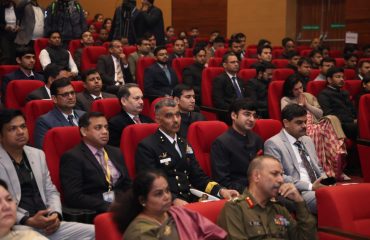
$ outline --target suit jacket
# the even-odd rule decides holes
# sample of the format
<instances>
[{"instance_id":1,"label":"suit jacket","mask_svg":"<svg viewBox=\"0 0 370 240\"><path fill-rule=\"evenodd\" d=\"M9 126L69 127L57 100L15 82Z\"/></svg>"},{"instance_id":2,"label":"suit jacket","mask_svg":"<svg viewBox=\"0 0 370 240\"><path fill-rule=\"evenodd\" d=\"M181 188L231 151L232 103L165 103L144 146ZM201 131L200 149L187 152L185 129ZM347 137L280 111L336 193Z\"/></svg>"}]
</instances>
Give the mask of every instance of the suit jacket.
<instances>
[{"instance_id":1,"label":"suit jacket","mask_svg":"<svg viewBox=\"0 0 370 240\"><path fill-rule=\"evenodd\" d=\"M103 169L93 154L85 143L82 142L78 145L61 156L60 169L60 176L61 184L64 194L64 199L67 206L74 208L81 208L95 210L98 212L106 212L110 204L109 202L104 201L102 194L108 191L109 185L105 177ZM131 181L128 175L122 154L118 148L106 146L104 148L113 164L117 169L121 175L113 187L113 191L123 191L131 186Z\"/></svg>"},{"instance_id":2,"label":"suit jacket","mask_svg":"<svg viewBox=\"0 0 370 240\"><path fill-rule=\"evenodd\" d=\"M139 12L137 17L136 18L137 23L135 27L139 29L141 29L137 31L137 38L142 37L139 33L144 29L146 33L147 32L154 34L157 42L157 46L163 45L165 44L164 35L164 23L162 11L157 7L153 5L145 12L141 11Z\"/></svg>"},{"instance_id":3,"label":"suit jacket","mask_svg":"<svg viewBox=\"0 0 370 240\"><path fill-rule=\"evenodd\" d=\"M294 151L288 139L283 130L281 130L278 134L267 140L264 145L264 153L276 157L280 161L283 167L284 173L284 180L287 182L293 182L299 191L309 191L309 183L305 181L300 181L299 164L295 156ZM307 136L304 136L299 139L303 144L310 158L311 165L317 176L322 176L324 174L321 168L318 163L319 163L314 144L311 138Z\"/></svg>"},{"instance_id":4,"label":"suit jacket","mask_svg":"<svg viewBox=\"0 0 370 240\"><path fill-rule=\"evenodd\" d=\"M42 149L43 141L45 135L48 130L54 127L69 126L70 126L70 124L67 119L63 116L62 112L56 107L55 106L52 110L45 114L41 116L37 119L34 133L35 147ZM74 114L77 119L82 116L85 112L80 110L74 110Z\"/></svg>"},{"instance_id":5,"label":"suit jacket","mask_svg":"<svg viewBox=\"0 0 370 240\"><path fill-rule=\"evenodd\" d=\"M114 93L114 94L118 91L119 87L114 84L116 84L115 79L115 68L114 63L112 57L112 55L108 54L109 55L104 55L99 57L97 63L97 69L99 72L103 82L103 90L110 93ZM125 83L131 83L133 82L131 74L128 65L126 69L124 66L121 61L121 67Z\"/></svg>"},{"instance_id":6,"label":"suit jacket","mask_svg":"<svg viewBox=\"0 0 370 240\"><path fill-rule=\"evenodd\" d=\"M159 63L155 63L145 69L144 74L144 93L146 96L150 96L152 98L161 97L167 95L172 95L172 91L174 87L178 84L178 79L176 74L174 70L169 66L168 67L169 73L170 71L171 81L171 85L165 73L162 68L157 64Z\"/></svg>"},{"instance_id":7,"label":"suit jacket","mask_svg":"<svg viewBox=\"0 0 370 240\"><path fill-rule=\"evenodd\" d=\"M230 105L233 101L237 99L237 96L236 91L231 80L227 74L226 72L225 72L215 78L213 82L212 96L214 107L222 109L228 109ZM238 82L242 95L246 97L245 92L243 85L243 82L239 79L238 78Z\"/></svg>"},{"instance_id":8,"label":"suit jacket","mask_svg":"<svg viewBox=\"0 0 370 240\"><path fill-rule=\"evenodd\" d=\"M184 113L180 113L181 115L181 120L180 129L178 133L179 135L180 136L185 139L187 138L188 129L191 124L198 121L205 121L206 119L202 113L196 112L192 111L194 112Z\"/></svg>"},{"instance_id":9,"label":"suit jacket","mask_svg":"<svg viewBox=\"0 0 370 240\"><path fill-rule=\"evenodd\" d=\"M136 68L137 62L139 58L144 57L139 51L137 51L129 55L128 60L129 68L133 79L135 80L136 78ZM145 57L154 57L153 53L151 52L148 53L150 54L145 55Z\"/></svg>"},{"instance_id":10,"label":"suit jacket","mask_svg":"<svg viewBox=\"0 0 370 240\"><path fill-rule=\"evenodd\" d=\"M45 86L43 86L33 91L27 96L25 101L28 102L32 100L38 100L47 99L51 99L46 89L45 90Z\"/></svg>"},{"instance_id":11,"label":"suit jacket","mask_svg":"<svg viewBox=\"0 0 370 240\"><path fill-rule=\"evenodd\" d=\"M194 63L185 68L184 68L182 76L183 76L183 83L187 85L192 86L195 92L197 104L199 104L200 106L201 100L201 90L202 72L205 67L204 66L204 65L198 63Z\"/></svg>"},{"instance_id":12,"label":"suit jacket","mask_svg":"<svg viewBox=\"0 0 370 240\"><path fill-rule=\"evenodd\" d=\"M159 129L157 132L144 139L143 141L139 143L135 158L135 166L137 172L154 168L163 170L168 178L169 186L174 198L180 198L190 202L193 199L189 190L192 187L205 192L207 188L209 194L216 195L221 188L221 186L217 184L212 188L209 186L211 181L209 177L204 173L195 157L191 148L188 144L185 139L178 136L176 140L180 149L182 157L180 156L175 147L163 134Z\"/></svg>"},{"instance_id":13,"label":"suit jacket","mask_svg":"<svg viewBox=\"0 0 370 240\"><path fill-rule=\"evenodd\" d=\"M55 211L62 214L61 206L60 195L56 188L52 182L50 177L48 168L46 163L45 156L44 152L38 149L24 145L23 149L29 161L33 175L36 181L39 192L44 203L47 208L50 208L51 211ZM17 173L13 163L9 156L0 144L0 174L1 178L7 183L9 191L17 203L19 203L21 199L21 188ZM17 223L19 223L22 218L28 214L27 209L22 209L17 206Z\"/></svg>"},{"instance_id":14,"label":"suit jacket","mask_svg":"<svg viewBox=\"0 0 370 240\"><path fill-rule=\"evenodd\" d=\"M108 125L109 123L109 131L110 135L108 144L113 146L120 147L121 134L125 127L129 125L135 124L135 123L132 119L127 113L126 111L122 110L120 113L110 119L109 120ZM152 123L153 121L152 119L143 115L139 114L140 121L143 123Z\"/></svg>"},{"instance_id":15,"label":"suit jacket","mask_svg":"<svg viewBox=\"0 0 370 240\"><path fill-rule=\"evenodd\" d=\"M77 109L88 112L89 111L90 111L91 106L94 99L90 94L90 93L85 90L85 91L78 93L76 97L76 105L75 109ZM113 94L102 92L102 98L116 98L117 96Z\"/></svg>"}]
</instances>

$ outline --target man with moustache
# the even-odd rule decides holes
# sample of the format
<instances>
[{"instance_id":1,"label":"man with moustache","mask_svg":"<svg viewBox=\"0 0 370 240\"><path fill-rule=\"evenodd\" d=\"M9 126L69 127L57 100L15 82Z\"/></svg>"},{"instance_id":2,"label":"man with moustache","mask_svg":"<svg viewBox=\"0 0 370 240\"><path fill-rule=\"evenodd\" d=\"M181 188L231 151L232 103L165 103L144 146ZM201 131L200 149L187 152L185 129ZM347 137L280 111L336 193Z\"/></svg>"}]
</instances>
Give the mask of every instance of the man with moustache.
<instances>
[{"instance_id":1,"label":"man with moustache","mask_svg":"<svg viewBox=\"0 0 370 240\"><path fill-rule=\"evenodd\" d=\"M320 183L325 175L318 163L319 163L314 144L311 138L306 135L307 112L305 108L297 104L288 104L282 111L282 117L283 129L277 134L266 141L264 145L264 153L272 156L278 159L281 163L284 169L284 181L293 183L301 193L311 213L317 214L315 191L324 186Z\"/></svg>"},{"instance_id":2,"label":"man with moustache","mask_svg":"<svg viewBox=\"0 0 370 240\"><path fill-rule=\"evenodd\" d=\"M232 201L226 202L224 207L218 219L218 224L228 232L228 239L308 239L316 239L316 223L315 219L309 212L303 198L292 183L284 183L283 174L283 168L277 158L266 155L253 159L248 168L247 175L249 184L244 193ZM296 207L295 218L293 218L288 210L274 199L279 195L293 201Z\"/></svg>"},{"instance_id":3,"label":"man with moustache","mask_svg":"<svg viewBox=\"0 0 370 240\"><path fill-rule=\"evenodd\" d=\"M85 114L80 118L79 123L80 133L82 137L81 143L72 149L62 155L60 165L60 176L61 184L64 194L64 201L67 206L73 208L79 208L95 210L98 213L106 212L113 201L115 194L119 191L124 191L131 186L131 181L128 175L120 149L113 147L107 145L109 137L108 124L107 120L103 114L98 112L90 112Z\"/></svg>"}]
</instances>

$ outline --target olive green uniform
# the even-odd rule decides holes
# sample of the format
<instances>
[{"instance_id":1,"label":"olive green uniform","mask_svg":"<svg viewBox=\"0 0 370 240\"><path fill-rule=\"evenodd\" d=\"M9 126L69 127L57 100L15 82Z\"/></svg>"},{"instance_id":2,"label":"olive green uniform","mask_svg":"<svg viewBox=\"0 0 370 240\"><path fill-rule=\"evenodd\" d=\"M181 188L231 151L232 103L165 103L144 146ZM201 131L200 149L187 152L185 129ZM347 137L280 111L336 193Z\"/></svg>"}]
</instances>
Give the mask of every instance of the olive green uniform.
<instances>
[{"instance_id":1,"label":"olive green uniform","mask_svg":"<svg viewBox=\"0 0 370 240\"><path fill-rule=\"evenodd\" d=\"M288 210L278 203L271 200L267 203L265 207L260 206L249 192L246 189L243 194L233 201L227 202L220 215L218 221L219 225L228 232L228 239L231 240L262 239L290 239L295 240L306 239L311 240L316 238L316 222L314 217L309 212L304 202L295 203L296 205L296 220L292 218Z\"/></svg>"}]
</instances>

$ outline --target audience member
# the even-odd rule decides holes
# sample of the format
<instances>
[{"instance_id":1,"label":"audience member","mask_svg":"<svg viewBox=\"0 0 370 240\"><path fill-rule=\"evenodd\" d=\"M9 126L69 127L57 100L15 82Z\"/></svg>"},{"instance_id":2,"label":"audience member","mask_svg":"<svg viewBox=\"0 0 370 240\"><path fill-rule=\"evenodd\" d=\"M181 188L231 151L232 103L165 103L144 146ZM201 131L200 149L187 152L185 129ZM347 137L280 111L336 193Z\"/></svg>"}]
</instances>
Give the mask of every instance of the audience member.
<instances>
[{"instance_id":1,"label":"audience member","mask_svg":"<svg viewBox=\"0 0 370 240\"><path fill-rule=\"evenodd\" d=\"M212 181L203 171L200 167L198 162L195 158L194 153L190 145L182 138L177 135L181 122L181 117L178 105L173 99L165 98L157 103L155 107L156 121L159 125L159 129L153 134L141 141L138 146L136 153L135 162L136 171L139 172L149 169L162 169L168 177L169 187L173 197L173 204L176 206L183 205L198 200L196 197L191 195L190 188L195 188L206 192L212 195L229 199L238 195L237 191L224 188L216 182Z\"/></svg>"},{"instance_id":2,"label":"audience member","mask_svg":"<svg viewBox=\"0 0 370 240\"><path fill-rule=\"evenodd\" d=\"M62 41L61 36L59 32L51 31L50 35L48 37L48 45L45 49L41 50L39 57L40 63L43 69L49 64L52 63L59 65L65 69L71 72L75 78L78 74L78 69L69 51L64 49L62 45Z\"/></svg>"},{"instance_id":3,"label":"audience member","mask_svg":"<svg viewBox=\"0 0 370 240\"><path fill-rule=\"evenodd\" d=\"M347 53L349 54L344 54L343 56L345 63L344 68L347 69L352 69L356 71L357 71L358 57L357 55L352 53Z\"/></svg>"},{"instance_id":4,"label":"audience member","mask_svg":"<svg viewBox=\"0 0 370 240\"><path fill-rule=\"evenodd\" d=\"M249 165L253 158L263 150L263 140L255 133L252 130L255 124L257 118L256 107L255 103L244 99L240 99L233 102L230 107L229 112L232 122L231 127L214 141L211 147L211 159L212 175L214 179L224 186L228 188L237 190L241 194L248 184L246 173Z\"/></svg>"},{"instance_id":5,"label":"audience member","mask_svg":"<svg viewBox=\"0 0 370 240\"><path fill-rule=\"evenodd\" d=\"M337 66L336 65L336 60L333 58L327 57L329 58L322 58L319 69L320 69L320 74L313 80L316 81L326 81L326 75L329 68Z\"/></svg>"},{"instance_id":6,"label":"audience member","mask_svg":"<svg viewBox=\"0 0 370 240\"><path fill-rule=\"evenodd\" d=\"M357 116L356 111L352 102L349 95L348 91L340 89L344 86L344 74L342 68L330 68L327 73L327 86L319 93L318 98L319 103L323 111L324 116L329 115L334 115L338 117L341 123L344 132L347 137L351 139L356 139L357 135Z\"/></svg>"},{"instance_id":7,"label":"audience member","mask_svg":"<svg viewBox=\"0 0 370 240\"><path fill-rule=\"evenodd\" d=\"M219 240L226 239L226 232L213 223L208 219L197 212L188 210L185 208L172 206L172 198L169 184L167 178L163 172L156 170L149 170L138 175L134 181L132 190L116 200L112 208L113 214L113 218L117 224L119 229L124 235L124 239L128 240L145 239L191 239L214 240Z\"/></svg>"},{"instance_id":8,"label":"audience member","mask_svg":"<svg viewBox=\"0 0 370 240\"><path fill-rule=\"evenodd\" d=\"M157 46L157 41L155 35L152 33L146 32L143 36L144 39L148 39L150 43L151 47L151 51L154 52L154 51Z\"/></svg>"},{"instance_id":9,"label":"audience member","mask_svg":"<svg viewBox=\"0 0 370 240\"><path fill-rule=\"evenodd\" d=\"M97 30L94 24L90 24L88 27L87 31L88 31L93 34L97 33Z\"/></svg>"},{"instance_id":10,"label":"audience member","mask_svg":"<svg viewBox=\"0 0 370 240\"><path fill-rule=\"evenodd\" d=\"M54 107L52 110L38 118L36 124L34 134L35 143L35 147L42 149L43 144L44 136L49 129L59 126L77 126L79 117L85 113L84 111L76 110L72 109L76 106L76 93L69 79L67 78L62 78L57 80L56 80L51 84L50 91L51 97L54 103Z\"/></svg>"},{"instance_id":11,"label":"audience member","mask_svg":"<svg viewBox=\"0 0 370 240\"><path fill-rule=\"evenodd\" d=\"M239 62L236 55L233 53L227 53L222 57L222 62L225 72L215 78L213 82L212 96L214 107L221 109L227 110L232 102L237 99L242 98L246 96L242 80L238 79L237 74L239 70Z\"/></svg>"},{"instance_id":12,"label":"audience member","mask_svg":"<svg viewBox=\"0 0 370 240\"><path fill-rule=\"evenodd\" d=\"M110 145L118 147L120 146L121 136L124 129L126 127L133 124L150 123L154 122L150 118L141 114L143 110L144 105L143 100L143 95L141 90L138 85L133 83L130 83L125 85L120 88L117 94L120 104L122 108L121 112L109 119L109 130L110 134L109 143Z\"/></svg>"},{"instance_id":13,"label":"audience member","mask_svg":"<svg viewBox=\"0 0 370 240\"><path fill-rule=\"evenodd\" d=\"M201 104L201 90L202 72L205 67L206 61L206 49L197 47L193 49L194 63L184 68L183 73L183 83L189 86L190 86L194 89L195 95L196 104L199 105Z\"/></svg>"},{"instance_id":14,"label":"audience member","mask_svg":"<svg viewBox=\"0 0 370 240\"><path fill-rule=\"evenodd\" d=\"M362 50L363 52L362 57L365 58L370 58L370 44L366 44L368 45L363 46Z\"/></svg>"},{"instance_id":15,"label":"audience member","mask_svg":"<svg viewBox=\"0 0 370 240\"><path fill-rule=\"evenodd\" d=\"M241 49L241 54L240 55L241 59L245 57L246 57L246 50L245 52L246 46L246 35L244 33L240 32L238 34L237 32L234 36L235 39L239 40Z\"/></svg>"},{"instance_id":16,"label":"audience member","mask_svg":"<svg viewBox=\"0 0 370 240\"><path fill-rule=\"evenodd\" d=\"M295 51L295 42L292 38L286 37L282 39L282 45L284 49L280 57L280 58L289 59L289 52L294 51Z\"/></svg>"},{"instance_id":17,"label":"audience member","mask_svg":"<svg viewBox=\"0 0 370 240\"><path fill-rule=\"evenodd\" d=\"M271 63L272 59L272 47L269 45L264 45L257 48L257 54L258 62L251 65L251 68L256 68L256 66L262 63L267 62Z\"/></svg>"},{"instance_id":18,"label":"audience member","mask_svg":"<svg viewBox=\"0 0 370 240\"><path fill-rule=\"evenodd\" d=\"M137 43L137 51L129 55L128 60L129 67L133 80L137 79L136 78L136 67L138 59L144 57L154 57L153 52L152 54L149 40L142 38L140 38Z\"/></svg>"},{"instance_id":19,"label":"audience member","mask_svg":"<svg viewBox=\"0 0 370 240\"><path fill-rule=\"evenodd\" d=\"M295 79L297 78L301 80L303 85L303 88L305 91L307 83L310 81L311 65L311 60L308 58L303 57L301 58L300 58L297 64L298 66L297 72L296 72L292 75L289 76L288 79Z\"/></svg>"},{"instance_id":20,"label":"audience member","mask_svg":"<svg viewBox=\"0 0 370 240\"><path fill-rule=\"evenodd\" d=\"M294 51L289 51L287 54L288 63L287 68L289 68L293 70L295 71L293 72L297 72L298 70L298 61L299 61L301 57L297 51L293 50Z\"/></svg>"},{"instance_id":21,"label":"audience member","mask_svg":"<svg viewBox=\"0 0 370 240\"><path fill-rule=\"evenodd\" d=\"M166 26L165 39L165 43L172 43L172 41L175 36L175 30L173 26L168 26L167 28Z\"/></svg>"},{"instance_id":22,"label":"audience member","mask_svg":"<svg viewBox=\"0 0 370 240\"><path fill-rule=\"evenodd\" d=\"M265 46L271 46L271 41L270 41L266 39L260 39L257 44L257 49L262 47Z\"/></svg>"},{"instance_id":23,"label":"audience member","mask_svg":"<svg viewBox=\"0 0 370 240\"><path fill-rule=\"evenodd\" d=\"M113 22L112 18L105 18L103 22L103 24L102 29L106 29L108 32L108 34L111 30L112 26L112 20Z\"/></svg>"},{"instance_id":24,"label":"audience member","mask_svg":"<svg viewBox=\"0 0 370 240\"><path fill-rule=\"evenodd\" d=\"M72 208L87 209L93 210L99 213L106 212L113 201L117 192L124 191L131 187L131 181L128 175L124 160L119 148L112 147L107 145L109 138L108 124L107 120L103 114L98 112L89 112L80 117L79 123L79 127L82 138L81 143L76 146L62 155L60 165L60 176L61 184L64 194L64 200L67 206Z\"/></svg>"},{"instance_id":25,"label":"audience member","mask_svg":"<svg viewBox=\"0 0 370 240\"><path fill-rule=\"evenodd\" d=\"M95 15L93 19L93 23L92 21L93 25L95 23L100 23L102 24L104 20L104 15L100 13L99 13L95 14Z\"/></svg>"},{"instance_id":26,"label":"audience member","mask_svg":"<svg viewBox=\"0 0 370 240\"><path fill-rule=\"evenodd\" d=\"M241 61L242 59L242 43L239 39L233 38L232 37L229 41L229 51L233 53L237 57L238 61Z\"/></svg>"},{"instance_id":27,"label":"audience member","mask_svg":"<svg viewBox=\"0 0 370 240\"><path fill-rule=\"evenodd\" d=\"M311 68L314 69L319 69L320 64L323 58L322 53L319 49L315 49L310 52L309 57L311 60Z\"/></svg>"},{"instance_id":28,"label":"audience member","mask_svg":"<svg viewBox=\"0 0 370 240\"><path fill-rule=\"evenodd\" d=\"M212 57L214 57L214 55L217 49L224 48L225 43L225 39L221 36L217 36L214 40L212 44L207 53L207 58Z\"/></svg>"},{"instance_id":29,"label":"audience member","mask_svg":"<svg viewBox=\"0 0 370 240\"><path fill-rule=\"evenodd\" d=\"M144 70L144 94L150 98L153 99L157 97L167 96L171 96L173 88L178 84L178 79L176 74L172 67L168 63L168 56L166 48L163 46L159 46L154 50L154 54L156 62Z\"/></svg>"},{"instance_id":30,"label":"audience member","mask_svg":"<svg viewBox=\"0 0 370 240\"><path fill-rule=\"evenodd\" d=\"M116 95L115 95L108 93L102 91L103 84L100 75L97 71L96 69L91 69L84 72L83 71L82 77L83 81L84 91L77 94L76 99L76 104L75 109L78 109L86 112L90 111L93 101L101 99L112 98L116 98Z\"/></svg>"},{"instance_id":31,"label":"audience member","mask_svg":"<svg viewBox=\"0 0 370 240\"><path fill-rule=\"evenodd\" d=\"M80 41L80 47L75 50L74 55L73 57L78 69L80 70L81 68L81 59L83 48L94 45L94 39L92 33L88 31L86 31L82 33Z\"/></svg>"},{"instance_id":32,"label":"audience member","mask_svg":"<svg viewBox=\"0 0 370 240\"><path fill-rule=\"evenodd\" d=\"M168 62L171 66L172 65L172 61L176 58L181 58L185 57L185 47L183 39L175 39L173 43L173 53L169 55Z\"/></svg>"},{"instance_id":33,"label":"audience member","mask_svg":"<svg viewBox=\"0 0 370 240\"><path fill-rule=\"evenodd\" d=\"M4 0L0 2L0 48L1 52L0 59L0 65L6 65L15 64L15 46L14 41L16 37L17 33L20 29L19 24L20 16L18 15L18 11L16 11L16 4L14 0Z\"/></svg>"},{"instance_id":34,"label":"audience member","mask_svg":"<svg viewBox=\"0 0 370 240\"><path fill-rule=\"evenodd\" d=\"M315 219L308 211L303 198L292 183L284 183L282 176L284 172L283 167L276 158L269 156L261 156L254 159L249 166L247 176L249 183L243 194L233 201L226 202L218 220L218 224L228 232L228 239L265 239L267 234L271 238L292 239L316 239L316 223ZM291 213L283 206L275 200L279 195L294 202L296 209L294 218Z\"/></svg>"},{"instance_id":35,"label":"audience member","mask_svg":"<svg viewBox=\"0 0 370 240\"><path fill-rule=\"evenodd\" d=\"M246 96L250 99L255 102L257 114L262 118L269 118L268 107L268 101L267 96L268 92L268 88L272 78L272 73L275 68L274 64L267 62L262 63L256 66L256 77L249 80L245 85Z\"/></svg>"},{"instance_id":36,"label":"audience member","mask_svg":"<svg viewBox=\"0 0 370 240\"><path fill-rule=\"evenodd\" d=\"M370 60L363 60L359 65L358 72L358 76L357 74L358 79L363 80L364 77L370 74Z\"/></svg>"},{"instance_id":37,"label":"audience member","mask_svg":"<svg viewBox=\"0 0 370 240\"><path fill-rule=\"evenodd\" d=\"M220 32L217 30L215 30L211 32L210 35L208 43L211 45L212 45L216 37L220 36Z\"/></svg>"},{"instance_id":38,"label":"audience member","mask_svg":"<svg viewBox=\"0 0 370 240\"><path fill-rule=\"evenodd\" d=\"M164 33L164 23L162 11L158 7L154 6L154 0L145 0L143 1L142 2L142 6L139 12L138 18L140 19L139 28L144 29L149 32L153 34L154 34L156 41L158 45L162 45L165 44ZM142 37L143 36L137 35L138 37Z\"/></svg>"},{"instance_id":39,"label":"audience member","mask_svg":"<svg viewBox=\"0 0 370 240\"><path fill-rule=\"evenodd\" d=\"M109 45L109 54L100 56L97 62L97 69L101 76L103 83L103 90L110 93L116 94L121 86L127 83L133 82L128 63L126 56L123 52L123 48L121 42L117 40L113 40Z\"/></svg>"},{"instance_id":40,"label":"audience member","mask_svg":"<svg viewBox=\"0 0 370 240\"><path fill-rule=\"evenodd\" d=\"M33 71L35 63L35 54L33 49L29 47L18 47L16 50L16 57L15 59L19 66L19 69L16 70L4 76L2 80L1 89L2 102L4 103L6 95L6 89L8 84L13 80L34 80L34 79L42 81L44 80L44 77L40 74L36 72Z\"/></svg>"},{"instance_id":41,"label":"audience member","mask_svg":"<svg viewBox=\"0 0 370 240\"><path fill-rule=\"evenodd\" d=\"M183 84L179 84L174 88L173 92L173 96L174 100L178 103L178 107L180 112L181 118L180 130L177 134L181 137L185 139L187 138L188 129L190 125L194 122L198 121L202 121L206 120L204 116L200 113L195 111L195 94L194 89L190 86Z\"/></svg>"},{"instance_id":42,"label":"audience member","mask_svg":"<svg viewBox=\"0 0 370 240\"><path fill-rule=\"evenodd\" d=\"M139 10L136 7L136 0L122 0L122 4L121 4L116 8L113 19L111 25L109 40L121 40L122 38L126 38L129 44L135 44L138 38L142 37L144 33L144 29L140 26L139 27L140 22L136 20L139 14Z\"/></svg>"},{"instance_id":43,"label":"audience member","mask_svg":"<svg viewBox=\"0 0 370 240\"><path fill-rule=\"evenodd\" d=\"M319 48L322 44L321 39L319 38L313 38L310 43L310 48L315 49L319 49Z\"/></svg>"},{"instance_id":44,"label":"audience member","mask_svg":"<svg viewBox=\"0 0 370 240\"><path fill-rule=\"evenodd\" d=\"M95 239L94 225L90 225L73 222L66 222L62 221L62 211L60 195L53 183L52 183L46 162L44 152L40 150L26 145L29 139L28 130L26 126L25 119L21 112L17 110L6 109L1 111L0 116L0 136L1 140L0 151L1 160L0 171L0 175L9 186L9 190L17 203L17 224L25 225L32 228L45 236L49 239Z\"/></svg>"},{"instance_id":45,"label":"audience member","mask_svg":"<svg viewBox=\"0 0 370 240\"><path fill-rule=\"evenodd\" d=\"M319 163L314 144L311 138L306 135L307 110L303 107L297 104L288 104L282 111L282 117L283 129L276 135L267 140L264 145L264 153L272 156L278 159L281 163L284 170L284 181L287 182L293 183L301 193L309 209L312 213L317 214L315 191L324 186L320 182L325 175L318 163Z\"/></svg>"},{"instance_id":46,"label":"audience member","mask_svg":"<svg viewBox=\"0 0 370 240\"><path fill-rule=\"evenodd\" d=\"M43 86L33 91L27 96L25 101L27 102L33 100L47 99L51 99L50 91L50 87L53 81L57 79L70 77L70 73L62 68L62 67L56 64L52 63L50 63L45 67L44 72L44 76L45 86Z\"/></svg>"},{"instance_id":47,"label":"audience member","mask_svg":"<svg viewBox=\"0 0 370 240\"><path fill-rule=\"evenodd\" d=\"M366 94L370 94L370 75L368 75L363 78L361 86L362 86L360 93L357 95L355 101L357 111L358 110L359 104L359 103L361 96L365 95Z\"/></svg>"},{"instance_id":48,"label":"audience member","mask_svg":"<svg viewBox=\"0 0 370 240\"><path fill-rule=\"evenodd\" d=\"M105 42L108 42L109 36L109 30L108 30L105 28L101 28L99 31L98 39L96 40L94 45L98 46L102 46Z\"/></svg>"},{"instance_id":49,"label":"audience member","mask_svg":"<svg viewBox=\"0 0 370 240\"><path fill-rule=\"evenodd\" d=\"M330 57L330 50L329 46L321 46L318 48L321 53L322 53L322 57L325 58Z\"/></svg>"}]
</instances>

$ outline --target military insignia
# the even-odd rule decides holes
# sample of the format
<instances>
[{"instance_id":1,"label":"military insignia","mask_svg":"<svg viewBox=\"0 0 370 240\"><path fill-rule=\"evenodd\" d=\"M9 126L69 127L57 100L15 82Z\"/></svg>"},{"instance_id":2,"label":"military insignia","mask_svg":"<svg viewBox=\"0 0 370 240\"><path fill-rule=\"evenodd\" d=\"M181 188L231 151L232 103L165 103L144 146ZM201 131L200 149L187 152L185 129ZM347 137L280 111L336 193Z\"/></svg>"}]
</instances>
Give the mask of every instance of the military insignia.
<instances>
[{"instance_id":1,"label":"military insignia","mask_svg":"<svg viewBox=\"0 0 370 240\"><path fill-rule=\"evenodd\" d=\"M170 226L166 225L164 229L163 235L164 234L165 236L169 236L171 234L171 230Z\"/></svg>"},{"instance_id":2,"label":"military insignia","mask_svg":"<svg viewBox=\"0 0 370 240\"><path fill-rule=\"evenodd\" d=\"M186 154L193 154L193 150L189 144L187 144L186 149Z\"/></svg>"},{"instance_id":3,"label":"military insignia","mask_svg":"<svg viewBox=\"0 0 370 240\"><path fill-rule=\"evenodd\" d=\"M249 221L249 225L252 226L262 226L261 222L257 221Z\"/></svg>"},{"instance_id":4,"label":"military insignia","mask_svg":"<svg viewBox=\"0 0 370 240\"><path fill-rule=\"evenodd\" d=\"M168 156L167 152L164 152L159 155L159 159L162 159L167 158L167 154Z\"/></svg>"},{"instance_id":5,"label":"military insignia","mask_svg":"<svg viewBox=\"0 0 370 240\"><path fill-rule=\"evenodd\" d=\"M282 215L276 215L274 219L274 223L277 225L284 226L289 226L290 224L290 222Z\"/></svg>"},{"instance_id":6,"label":"military insignia","mask_svg":"<svg viewBox=\"0 0 370 240\"><path fill-rule=\"evenodd\" d=\"M252 208L254 207L254 204L250 197L246 197L245 201L246 201L249 207Z\"/></svg>"},{"instance_id":7,"label":"military insignia","mask_svg":"<svg viewBox=\"0 0 370 240\"><path fill-rule=\"evenodd\" d=\"M163 158L165 159L160 159L160 163L163 164L165 164L167 167L171 161L171 158Z\"/></svg>"}]
</instances>

